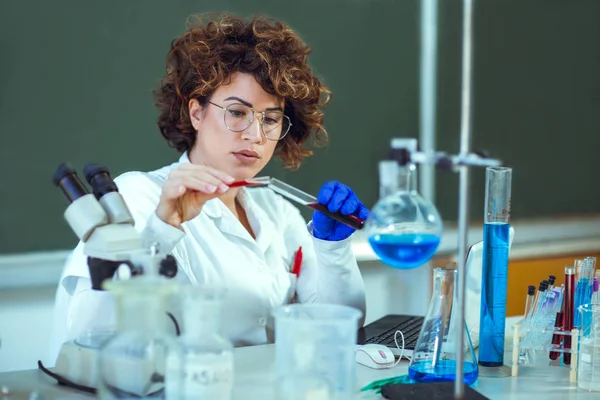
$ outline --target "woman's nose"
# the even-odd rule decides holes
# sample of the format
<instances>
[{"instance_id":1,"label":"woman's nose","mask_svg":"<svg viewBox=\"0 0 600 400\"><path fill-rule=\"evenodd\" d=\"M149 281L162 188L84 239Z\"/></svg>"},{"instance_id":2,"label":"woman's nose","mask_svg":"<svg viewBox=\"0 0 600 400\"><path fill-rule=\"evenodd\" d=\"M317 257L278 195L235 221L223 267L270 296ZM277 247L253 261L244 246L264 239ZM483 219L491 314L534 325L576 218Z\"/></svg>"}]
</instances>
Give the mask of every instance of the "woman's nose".
<instances>
[{"instance_id":1,"label":"woman's nose","mask_svg":"<svg viewBox=\"0 0 600 400\"><path fill-rule=\"evenodd\" d=\"M263 140L261 129L261 120L258 118L261 118L260 114L257 114L254 119L247 129L243 131L242 138L246 140L252 140L259 143Z\"/></svg>"}]
</instances>

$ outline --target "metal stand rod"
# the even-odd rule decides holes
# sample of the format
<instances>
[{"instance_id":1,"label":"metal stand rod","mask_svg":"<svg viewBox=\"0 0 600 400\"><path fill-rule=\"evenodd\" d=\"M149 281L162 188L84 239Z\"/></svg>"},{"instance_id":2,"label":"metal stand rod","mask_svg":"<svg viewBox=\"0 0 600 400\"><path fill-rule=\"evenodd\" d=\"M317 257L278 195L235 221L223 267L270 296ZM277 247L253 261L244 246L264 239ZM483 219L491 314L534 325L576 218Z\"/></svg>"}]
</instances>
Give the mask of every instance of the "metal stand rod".
<instances>
[{"instance_id":1,"label":"metal stand rod","mask_svg":"<svg viewBox=\"0 0 600 400\"><path fill-rule=\"evenodd\" d=\"M422 152L429 154L434 152L436 144L435 138L436 112L436 86L437 66L438 0L421 0L421 27L420 88L420 132L419 141ZM427 163L421 165L419 173L419 192L426 199L435 203L435 165Z\"/></svg>"},{"instance_id":2,"label":"metal stand rod","mask_svg":"<svg viewBox=\"0 0 600 400\"><path fill-rule=\"evenodd\" d=\"M465 330L464 322L465 308L466 266L467 240L469 213L469 166L460 166L459 174L458 244L458 292L457 323L455 328L457 337L455 395L455 399L462 399L464 395L463 373ZM462 77L461 106L460 156L467 156L470 148L471 132L471 95L472 65L472 36L473 0L463 0L463 7Z\"/></svg>"}]
</instances>

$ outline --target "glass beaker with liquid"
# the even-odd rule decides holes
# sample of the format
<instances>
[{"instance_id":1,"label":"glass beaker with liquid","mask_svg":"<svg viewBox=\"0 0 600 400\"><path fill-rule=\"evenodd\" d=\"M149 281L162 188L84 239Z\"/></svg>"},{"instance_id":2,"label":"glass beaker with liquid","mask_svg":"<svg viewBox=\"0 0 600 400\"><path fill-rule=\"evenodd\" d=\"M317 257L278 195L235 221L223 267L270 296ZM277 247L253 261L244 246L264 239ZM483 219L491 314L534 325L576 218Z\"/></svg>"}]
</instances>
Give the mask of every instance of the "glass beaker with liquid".
<instances>
[{"instance_id":1,"label":"glass beaker with liquid","mask_svg":"<svg viewBox=\"0 0 600 400\"><path fill-rule=\"evenodd\" d=\"M177 398L179 393L179 376L172 374L168 364L168 360L181 360L181 347L173 335L169 333L168 328L172 323L167 314L166 307L169 299L177 287L177 283L158 278L139 277L134 279L107 281L103 284L115 297L117 320L117 332L99 352L99 398L106 399L153 398L158 397L169 399Z\"/></svg>"},{"instance_id":2,"label":"glass beaker with liquid","mask_svg":"<svg viewBox=\"0 0 600 400\"><path fill-rule=\"evenodd\" d=\"M296 400L322 399L333 400L346 400L353 399L356 392L355 358L358 322L363 312L348 306L329 304L293 304L277 308L272 312L275 319L275 366L277 399Z\"/></svg>"},{"instance_id":3,"label":"glass beaker with liquid","mask_svg":"<svg viewBox=\"0 0 600 400\"><path fill-rule=\"evenodd\" d=\"M580 332L578 365L577 374L577 383L580 388L592 391L600 391L600 305L596 304L586 304L579 307L578 309L582 323L582 328Z\"/></svg>"},{"instance_id":4,"label":"glass beaker with liquid","mask_svg":"<svg viewBox=\"0 0 600 400\"><path fill-rule=\"evenodd\" d=\"M183 361L181 365L181 399L201 399L228 400L232 398L234 373L233 345L228 339L220 334L222 305L226 292L223 288L190 284L181 286L179 295L181 299L183 318L183 330L179 340L183 347Z\"/></svg>"},{"instance_id":5,"label":"glass beaker with liquid","mask_svg":"<svg viewBox=\"0 0 600 400\"><path fill-rule=\"evenodd\" d=\"M456 364L457 352L462 351L464 355L463 361L464 383L470 385L478 379L478 368L476 358L468 330L464 321L458 321L453 310L454 304L458 307L457 296L457 273L456 266L435 268L433 272L433 292L426 317L414 350L412 359L409 368L409 375L412 380L420 382L456 381ZM456 331L455 327L458 323L462 324L465 330L463 344L457 343Z\"/></svg>"},{"instance_id":6,"label":"glass beaker with liquid","mask_svg":"<svg viewBox=\"0 0 600 400\"><path fill-rule=\"evenodd\" d=\"M385 264L401 269L408 269L415 268L425 263L433 256L439 245L443 227L441 218L433 203L421 197L415 189L416 173L416 166L412 164L400 167L395 160L386 160L379 163L380 183L380 199L372 209L365 226L369 242L372 248Z\"/></svg>"}]
</instances>

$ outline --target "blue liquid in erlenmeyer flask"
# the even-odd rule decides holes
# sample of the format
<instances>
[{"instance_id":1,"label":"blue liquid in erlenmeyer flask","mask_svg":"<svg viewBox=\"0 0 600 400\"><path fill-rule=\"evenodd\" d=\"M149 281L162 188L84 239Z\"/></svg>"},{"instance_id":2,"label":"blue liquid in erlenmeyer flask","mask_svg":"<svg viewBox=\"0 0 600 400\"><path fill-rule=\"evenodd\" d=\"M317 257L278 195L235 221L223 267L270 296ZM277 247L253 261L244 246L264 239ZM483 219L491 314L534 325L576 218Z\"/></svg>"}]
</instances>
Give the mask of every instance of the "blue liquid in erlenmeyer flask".
<instances>
[{"instance_id":1,"label":"blue liquid in erlenmeyer flask","mask_svg":"<svg viewBox=\"0 0 600 400\"><path fill-rule=\"evenodd\" d=\"M438 236L430 234L416 234L375 234L369 238L369 243L376 254L381 258L382 262L395 268L404 269L411 269L422 265L432 257L439 246L440 240Z\"/></svg>"},{"instance_id":2,"label":"blue liquid in erlenmeyer flask","mask_svg":"<svg viewBox=\"0 0 600 400\"><path fill-rule=\"evenodd\" d=\"M418 362L410 366L408 372L411 379L418 382L432 382L455 381L456 377L456 362L453 360L439 360L434 367L431 361L426 361ZM474 363L468 362L463 362L463 382L468 385L472 385L477 380L478 374L478 368Z\"/></svg>"}]
</instances>

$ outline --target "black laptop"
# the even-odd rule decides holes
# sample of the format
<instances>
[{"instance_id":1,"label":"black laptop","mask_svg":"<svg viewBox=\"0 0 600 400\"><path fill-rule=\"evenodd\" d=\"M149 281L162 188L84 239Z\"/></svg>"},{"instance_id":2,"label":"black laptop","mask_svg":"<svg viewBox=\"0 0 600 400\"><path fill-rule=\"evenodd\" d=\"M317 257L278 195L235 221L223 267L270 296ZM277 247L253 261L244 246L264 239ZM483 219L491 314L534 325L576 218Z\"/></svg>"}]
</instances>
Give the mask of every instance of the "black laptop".
<instances>
[{"instance_id":1,"label":"black laptop","mask_svg":"<svg viewBox=\"0 0 600 400\"><path fill-rule=\"evenodd\" d=\"M363 327L358 330L358 344L365 344L372 343L385 345L390 348L397 357L401 354L397 347L394 340L394 335L398 329L404 334L404 356L411 357L417 341L424 320L424 316L392 315L387 315ZM402 348L402 337L398 333L397 340L401 350Z\"/></svg>"}]
</instances>

